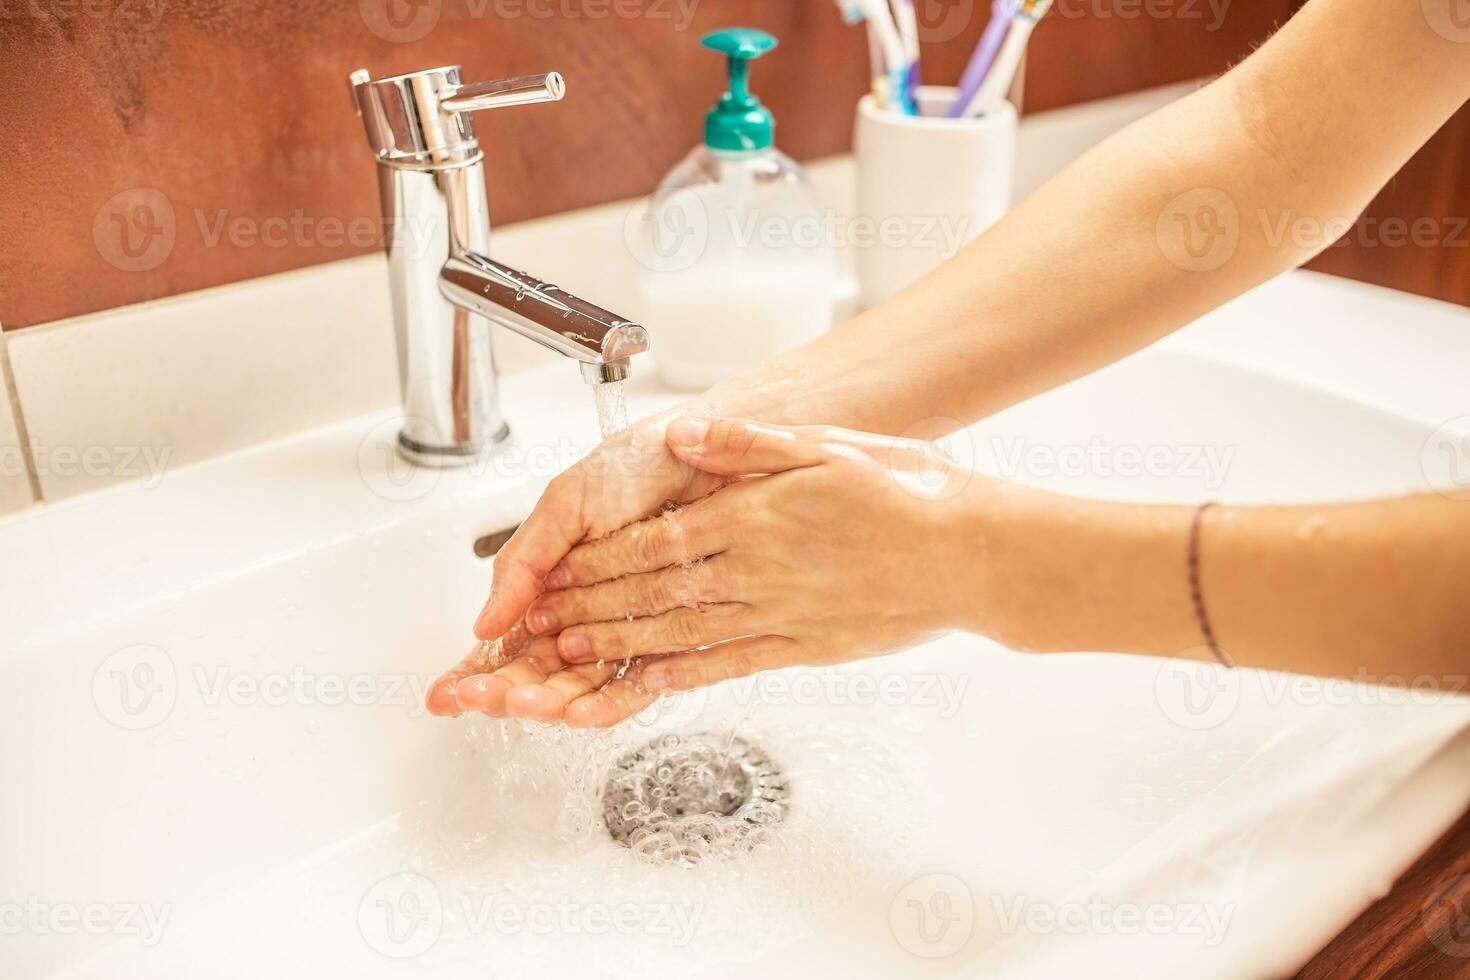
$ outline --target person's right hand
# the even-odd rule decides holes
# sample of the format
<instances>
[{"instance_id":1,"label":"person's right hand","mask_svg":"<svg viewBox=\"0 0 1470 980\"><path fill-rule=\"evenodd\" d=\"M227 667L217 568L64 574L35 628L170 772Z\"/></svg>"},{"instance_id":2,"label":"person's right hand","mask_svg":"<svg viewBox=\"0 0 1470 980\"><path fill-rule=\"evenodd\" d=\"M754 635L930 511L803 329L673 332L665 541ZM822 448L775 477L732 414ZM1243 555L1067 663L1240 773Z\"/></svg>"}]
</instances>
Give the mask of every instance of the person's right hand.
<instances>
[{"instance_id":1,"label":"person's right hand","mask_svg":"<svg viewBox=\"0 0 1470 980\"><path fill-rule=\"evenodd\" d=\"M690 466L670 453L664 432L671 418L702 413L698 407L685 406L646 420L609 439L552 481L531 514L495 557L491 593L475 624L476 637L494 640L511 632L531 604L547 587L546 576L574 546L658 513L667 504L687 503L714 491L724 480ZM532 681L565 703L601 689L613 676L616 665L565 665L556 657L554 644L541 641L517 651L509 666L483 664L477 650L447 672L431 687L428 708L434 715L457 715L465 711L506 714L503 688ZM561 714L546 707L536 713Z\"/></svg>"},{"instance_id":2,"label":"person's right hand","mask_svg":"<svg viewBox=\"0 0 1470 980\"><path fill-rule=\"evenodd\" d=\"M602 536L658 512L664 505L688 502L712 492L725 482L721 478L698 470L676 457L668 448L664 431L672 418L704 412L684 407L643 421L606 440L580 461L553 479L531 513L495 557L491 593L476 622L474 632L482 640L498 638L520 621L532 601L545 589L545 577L577 543Z\"/></svg>"}]
</instances>

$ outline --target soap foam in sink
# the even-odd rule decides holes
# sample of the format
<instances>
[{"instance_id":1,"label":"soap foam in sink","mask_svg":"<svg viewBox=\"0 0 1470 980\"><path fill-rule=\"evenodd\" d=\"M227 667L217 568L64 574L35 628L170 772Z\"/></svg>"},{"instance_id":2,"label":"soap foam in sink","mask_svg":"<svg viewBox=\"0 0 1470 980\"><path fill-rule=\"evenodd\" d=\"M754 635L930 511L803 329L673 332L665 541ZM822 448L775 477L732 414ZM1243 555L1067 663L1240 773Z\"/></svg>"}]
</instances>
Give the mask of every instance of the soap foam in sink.
<instances>
[{"instance_id":1,"label":"soap foam in sink","mask_svg":"<svg viewBox=\"0 0 1470 980\"><path fill-rule=\"evenodd\" d=\"M651 745L678 743L684 733L661 733L632 721L611 731L581 732L514 721L468 718L471 734L439 799L425 801L405 818L390 848L400 867L431 877L444 899L445 929L427 961L492 960L507 975L555 974L597 962L599 976L659 976L659 957L666 953L688 967L686 946L696 945L701 963L741 958L794 941L851 909L856 894L877 892L911 861L914 842L923 837L927 807L917 800L905 766L865 727L786 707L774 718L744 720L739 737L777 760L791 795L785 819L762 828L755 847L743 818L692 813L666 816L661 830L633 848L612 840L604 818L602 789L617 761ZM637 925L624 934L598 937L558 928L552 936L488 933L482 928L485 906L575 906L574 916L602 908ZM681 848L662 846L674 840L706 842L702 859L691 863ZM660 786L697 774L668 772Z\"/></svg>"}]
</instances>

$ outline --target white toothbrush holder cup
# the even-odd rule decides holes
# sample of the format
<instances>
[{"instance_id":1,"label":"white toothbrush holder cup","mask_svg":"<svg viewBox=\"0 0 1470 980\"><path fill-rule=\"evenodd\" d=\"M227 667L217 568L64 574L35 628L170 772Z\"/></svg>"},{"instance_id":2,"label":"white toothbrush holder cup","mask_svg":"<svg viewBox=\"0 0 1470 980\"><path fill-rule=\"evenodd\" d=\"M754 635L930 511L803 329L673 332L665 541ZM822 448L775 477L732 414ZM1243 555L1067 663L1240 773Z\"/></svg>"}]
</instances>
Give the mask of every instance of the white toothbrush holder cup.
<instances>
[{"instance_id":1,"label":"white toothbrush holder cup","mask_svg":"<svg viewBox=\"0 0 1470 980\"><path fill-rule=\"evenodd\" d=\"M871 95L859 100L854 151L858 167L856 216L865 234L854 238L863 307L873 306L930 272L1001 217L1011 205L1015 172L1018 115L1010 101L985 117L953 119L944 116L958 94L953 87L922 86L915 96L926 115L910 116L880 109Z\"/></svg>"}]
</instances>

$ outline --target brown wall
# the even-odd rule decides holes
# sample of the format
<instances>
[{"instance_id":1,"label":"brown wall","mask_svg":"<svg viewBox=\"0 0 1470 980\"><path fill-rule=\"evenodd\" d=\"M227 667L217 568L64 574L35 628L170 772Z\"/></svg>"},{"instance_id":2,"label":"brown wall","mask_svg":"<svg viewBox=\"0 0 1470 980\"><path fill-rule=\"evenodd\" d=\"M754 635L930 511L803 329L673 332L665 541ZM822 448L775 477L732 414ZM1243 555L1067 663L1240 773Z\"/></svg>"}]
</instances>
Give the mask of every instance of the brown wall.
<instances>
[{"instance_id":1,"label":"brown wall","mask_svg":"<svg viewBox=\"0 0 1470 980\"><path fill-rule=\"evenodd\" d=\"M359 254L373 248L377 211L374 170L346 94L345 74L360 65L379 75L460 62L470 80L558 69L569 79L563 104L500 111L479 124L488 150L492 215L501 223L643 193L698 137L699 120L722 80L719 59L697 47L701 32L736 22L766 28L784 44L758 67L757 87L779 117L779 144L801 159L848 149L853 102L866 86L866 46L860 30L844 28L827 0L37 0L0 12L0 112L5 122L0 171L0 323L7 329ZM1219 20L1204 0L1191 4L1198 16L1128 17L1126 0L1061 0L1034 39L1027 81L1027 107L1047 108L1220 71L1287 16L1292 0L1226 4ZM1442 248L1344 251L1326 260L1334 269L1470 302L1465 248L1452 269ZM1465 118L1382 206L1417 215L1466 213ZM929 80L952 81L983 26L988 0L917 0L925 28Z\"/></svg>"}]
</instances>

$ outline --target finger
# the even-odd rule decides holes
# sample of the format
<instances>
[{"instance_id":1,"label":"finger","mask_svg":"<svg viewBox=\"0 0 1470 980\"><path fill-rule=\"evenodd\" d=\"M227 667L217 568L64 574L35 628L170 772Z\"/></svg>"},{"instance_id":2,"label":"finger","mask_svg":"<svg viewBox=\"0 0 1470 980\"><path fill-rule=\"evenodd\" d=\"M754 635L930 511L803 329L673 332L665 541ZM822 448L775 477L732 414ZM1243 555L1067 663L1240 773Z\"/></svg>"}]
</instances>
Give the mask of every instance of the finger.
<instances>
[{"instance_id":1,"label":"finger","mask_svg":"<svg viewBox=\"0 0 1470 980\"><path fill-rule=\"evenodd\" d=\"M618 663L570 665L546 678L544 683L515 688L506 698L506 708L511 717L526 718L546 722L563 721L568 705L580 698L595 692L614 679L625 664Z\"/></svg>"},{"instance_id":2,"label":"finger","mask_svg":"<svg viewBox=\"0 0 1470 980\"><path fill-rule=\"evenodd\" d=\"M425 705L430 715L441 717L456 717L463 713L456 698L455 692L460 681L476 672L478 668L471 660L477 658L478 654L472 654L460 664L438 677L429 688L425 697Z\"/></svg>"},{"instance_id":3,"label":"finger","mask_svg":"<svg viewBox=\"0 0 1470 980\"><path fill-rule=\"evenodd\" d=\"M750 675L762 670L782 668L796 664L795 654L800 650L799 644L789 637L768 635L736 639L707 650L695 651L662 658L641 672L641 686L651 695L692 689Z\"/></svg>"},{"instance_id":4,"label":"finger","mask_svg":"<svg viewBox=\"0 0 1470 980\"><path fill-rule=\"evenodd\" d=\"M779 426L734 419L711 419L687 417L673 420L668 426L666 434L670 450L687 463L709 473L732 476L776 473L818 464L828 457L822 434L829 429L817 426L795 427Z\"/></svg>"},{"instance_id":5,"label":"finger","mask_svg":"<svg viewBox=\"0 0 1470 980\"><path fill-rule=\"evenodd\" d=\"M579 624L657 615L674 609L736 600L725 556L716 557L690 564L678 564L652 572L628 575L595 585L545 593L536 599L527 614L527 624L537 634L552 634Z\"/></svg>"},{"instance_id":6,"label":"finger","mask_svg":"<svg viewBox=\"0 0 1470 980\"><path fill-rule=\"evenodd\" d=\"M554 590L587 586L625 576L682 564L698 558L719 554L728 548L742 518L740 507L750 491L738 484L684 506L627 526L604 537L578 545L559 562L548 579Z\"/></svg>"},{"instance_id":7,"label":"finger","mask_svg":"<svg viewBox=\"0 0 1470 980\"><path fill-rule=\"evenodd\" d=\"M476 644L458 665L438 677L426 692L425 703L430 715L456 718L463 710L458 703L455 693L460 682L466 678L486 671L485 649L483 644ZM512 631L512 636L506 638L519 643L521 637L530 637L524 630Z\"/></svg>"},{"instance_id":8,"label":"finger","mask_svg":"<svg viewBox=\"0 0 1470 980\"><path fill-rule=\"evenodd\" d=\"M507 693L519 683L529 683L523 680L517 680L513 674L497 672L493 674L479 674L463 679L455 689L455 699L462 712L477 712L493 717L504 717L506 713L505 701Z\"/></svg>"},{"instance_id":9,"label":"finger","mask_svg":"<svg viewBox=\"0 0 1470 980\"><path fill-rule=\"evenodd\" d=\"M571 728L604 728L613 726L638 713L656 700L657 694L647 691L631 670L628 676L611 681L602 688L577 699L567 706L564 715L564 722Z\"/></svg>"},{"instance_id":10,"label":"finger","mask_svg":"<svg viewBox=\"0 0 1470 980\"><path fill-rule=\"evenodd\" d=\"M455 697L461 711L476 711L495 717L503 717L506 713L506 695L518 686L538 684L565 666L557 653L554 638L538 637L530 642L510 663L491 672L481 672L462 679L455 690Z\"/></svg>"},{"instance_id":11,"label":"finger","mask_svg":"<svg viewBox=\"0 0 1470 980\"><path fill-rule=\"evenodd\" d=\"M486 640L501 635L519 620L531 602L543 589L546 574L583 535L583 506L586 489L584 472L574 468L553 479L529 516L496 555L490 595L473 628L476 636Z\"/></svg>"},{"instance_id":12,"label":"finger","mask_svg":"<svg viewBox=\"0 0 1470 980\"><path fill-rule=\"evenodd\" d=\"M750 607L743 603L718 603L697 609L680 608L655 616L632 620L585 624L564 630L557 638L559 655L568 663L624 660L637 656L665 653L677 653L757 632L749 627Z\"/></svg>"}]
</instances>

